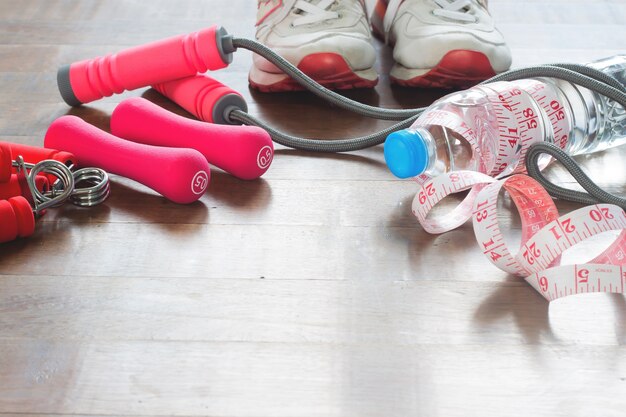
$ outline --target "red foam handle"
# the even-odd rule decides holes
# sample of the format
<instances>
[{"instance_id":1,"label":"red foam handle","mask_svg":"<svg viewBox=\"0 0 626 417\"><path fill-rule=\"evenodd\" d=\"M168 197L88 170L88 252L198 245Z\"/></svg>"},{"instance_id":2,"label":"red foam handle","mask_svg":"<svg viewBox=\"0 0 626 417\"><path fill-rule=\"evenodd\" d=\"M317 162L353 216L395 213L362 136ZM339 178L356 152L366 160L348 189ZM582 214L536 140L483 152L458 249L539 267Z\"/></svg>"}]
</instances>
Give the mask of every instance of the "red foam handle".
<instances>
[{"instance_id":1,"label":"red foam handle","mask_svg":"<svg viewBox=\"0 0 626 417\"><path fill-rule=\"evenodd\" d=\"M33 212L31 206L24 197L13 197L7 200L0 200L0 243L8 242L20 237L28 237L34 233L35 223Z\"/></svg>"},{"instance_id":2,"label":"red foam handle","mask_svg":"<svg viewBox=\"0 0 626 417\"><path fill-rule=\"evenodd\" d=\"M181 35L124 50L118 53L74 63L59 70L57 79L61 93L66 102L71 105L86 103L121 92L189 76L226 67L232 59L232 52L224 51L222 40L228 36L222 27L214 26L191 34Z\"/></svg>"},{"instance_id":3,"label":"red foam handle","mask_svg":"<svg viewBox=\"0 0 626 417\"><path fill-rule=\"evenodd\" d=\"M200 198L206 189L210 178L210 170L206 160L197 150L184 148L170 148L153 146L127 141L101 130L74 116L64 116L51 123L44 140L44 145L72 152L86 166L100 167L106 171L135 180L156 191L173 202L184 204L193 202Z\"/></svg>"},{"instance_id":4,"label":"red foam handle","mask_svg":"<svg viewBox=\"0 0 626 417\"><path fill-rule=\"evenodd\" d=\"M9 180L0 184L0 200L8 199L12 197L23 195L24 191L21 186L17 174L12 174ZM43 175L36 175L35 178L35 185L40 192L43 192L47 190L49 185L49 182L47 177ZM28 192L30 190L25 190Z\"/></svg>"},{"instance_id":5,"label":"red foam handle","mask_svg":"<svg viewBox=\"0 0 626 417\"><path fill-rule=\"evenodd\" d=\"M248 180L257 178L267 171L273 159L273 143L268 133L261 128L248 126L214 125L186 118L172 113L145 99L134 97L123 101L115 109L111 117L111 132L117 136L143 143L160 146L189 147L200 151L207 161L239 178Z\"/></svg>"},{"instance_id":6,"label":"red foam handle","mask_svg":"<svg viewBox=\"0 0 626 417\"><path fill-rule=\"evenodd\" d=\"M12 169L12 154L10 146L6 143L0 142L0 183L8 182L11 177Z\"/></svg>"},{"instance_id":7,"label":"red foam handle","mask_svg":"<svg viewBox=\"0 0 626 417\"><path fill-rule=\"evenodd\" d=\"M0 142L0 147L5 146L9 148L14 160L18 156L22 156L25 162L35 164L41 161L51 159L58 161L68 166L73 165L77 165L76 157L72 153L52 149L8 142Z\"/></svg>"},{"instance_id":8,"label":"red foam handle","mask_svg":"<svg viewBox=\"0 0 626 417\"><path fill-rule=\"evenodd\" d=\"M237 108L247 112L247 106L244 99L238 92L214 79L204 74L192 76L159 84L152 86L158 91L201 120L211 123L230 124L236 124L229 121L225 112L233 108Z\"/></svg>"}]
</instances>

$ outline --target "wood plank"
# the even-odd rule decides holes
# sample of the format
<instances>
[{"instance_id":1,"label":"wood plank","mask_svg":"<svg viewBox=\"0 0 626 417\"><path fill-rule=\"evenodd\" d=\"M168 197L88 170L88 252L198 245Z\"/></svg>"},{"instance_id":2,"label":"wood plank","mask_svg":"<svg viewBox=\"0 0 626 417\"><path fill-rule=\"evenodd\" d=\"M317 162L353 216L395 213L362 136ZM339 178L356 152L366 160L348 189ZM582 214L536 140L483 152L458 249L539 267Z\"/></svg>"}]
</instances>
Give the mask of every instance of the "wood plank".
<instances>
[{"instance_id":1,"label":"wood plank","mask_svg":"<svg viewBox=\"0 0 626 417\"><path fill-rule=\"evenodd\" d=\"M277 148L275 161L263 179L243 183L215 169L209 190L195 205L174 205L134 181L113 176L113 195L104 205L89 210L66 206L50 210L38 223L34 237L0 245L0 416L213 416L228 417L441 415L446 416L622 416L625 407L626 303L623 296L596 294L569 298L548 304L526 283L493 267L479 251L470 223L446 235L430 236L420 228L409 209L417 187L411 181L395 179L385 167L382 146L349 154L323 155ZM251 1L3 0L0 4L0 139L41 146L48 124L64 114L74 114L107 131L114 106L128 97L142 96L186 117L191 115L146 87L72 109L63 103L55 86L58 66L219 23L238 36L253 38L256 9ZM560 61L585 62L624 51L626 4L623 0L489 0L491 10L513 53L515 67ZM366 119L335 108L308 93L262 94L249 89L247 78L252 54L240 49L230 67L210 74L244 95L251 113L292 134L330 139L368 134L389 126L390 122ZM381 81L375 89L341 92L354 100L393 109L425 106L449 91L398 88L388 85L393 50L375 39ZM606 152L576 158L604 189L626 195L626 146ZM521 232L520 218L506 207L498 217L513 247ZM576 187L561 166L549 167L548 176L567 186ZM580 260L601 245L590 243L569 257ZM580 206L556 202L563 214Z\"/></svg>"},{"instance_id":2,"label":"wood plank","mask_svg":"<svg viewBox=\"0 0 626 417\"><path fill-rule=\"evenodd\" d=\"M626 317L626 304L623 297L599 294L586 296L585 303L575 297L560 301L549 308L544 299L522 280L510 279L499 282L444 281L434 277L408 277L399 281L359 278L341 281L317 280L240 279L96 277L76 275L70 277L12 276L0 281L0 327L5 330L0 336L0 345L19 339L37 339L74 342L155 341L306 343L338 345L351 344L382 344L395 339L403 345L563 345L576 341L578 345L613 346L626 342L626 328L615 326L612 319L623 321ZM416 302L427 298L431 303Z\"/></svg>"},{"instance_id":3,"label":"wood plank","mask_svg":"<svg viewBox=\"0 0 626 417\"><path fill-rule=\"evenodd\" d=\"M0 275L26 274L60 276L78 273L91 276L182 277L234 278L311 279L373 279L394 280L415 277L436 277L443 280L500 280L506 275L492 267L485 272L466 274L467 268L487 269L489 265L479 252L469 224L461 229L442 236L429 236L417 228L340 227L339 219L329 210L329 221L314 226L250 225L155 224L150 226L142 223L90 223L77 225L64 223L42 223L33 236L6 246L0 255ZM449 252L458 252L454 265L450 266ZM46 262L29 262L29 259L46 259ZM184 216L177 212L171 216ZM439 245L447 245L445 251Z\"/></svg>"},{"instance_id":4,"label":"wood plank","mask_svg":"<svg viewBox=\"0 0 626 417\"><path fill-rule=\"evenodd\" d=\"M0 383L5 389L0 392L0 405L21 413L168 415L289 416L333 416L354 415L377 416L442 413L448 416L487 415L518 416L520 412L534 415L583 416L592 411L606 416L619 416L626 404L623 394L624 377L619 368L605 366L623 359L624 347L594 347L566 346L538 351L534 346L458 346L426 345L408 346L395 343L348 344L341 347L313 344L132 342L82 343L43 341L10 342L1 347L0 363L6 371L0 378ZM603 387L592 396L579 396L591 386ZM26 372L14 364L29 363Z\"/></svg>"}]
</instances>

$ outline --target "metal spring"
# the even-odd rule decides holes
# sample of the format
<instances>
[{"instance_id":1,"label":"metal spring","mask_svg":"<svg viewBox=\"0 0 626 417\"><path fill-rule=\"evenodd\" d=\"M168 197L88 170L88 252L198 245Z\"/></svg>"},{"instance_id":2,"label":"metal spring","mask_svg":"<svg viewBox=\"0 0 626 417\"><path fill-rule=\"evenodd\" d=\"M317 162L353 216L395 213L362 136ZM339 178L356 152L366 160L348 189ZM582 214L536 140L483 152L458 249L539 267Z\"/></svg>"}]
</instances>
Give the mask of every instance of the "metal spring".
<instances>
[{"instance_id":1,"label":"metal spring","mask_svg":"<svg viewBox=\"0 0 626 417\"><path fill-rule=\"evenodd\" d=\"M45 160L33 165L24 162L20 155L16 160L17 169L23 172L32 196L31 203L36 214L47 208L59 206L69 199L75 206L90 207L101 203L110 195L110 188L108 174L100 168L84 168L73 172L69 167L56 160ZM49 191L43 193L38 190L35 184L37 174L52 174L58 179ZM31 171L26 175L26 169Z\"/></svg>"},{"instance_id":2,"label":"metal spring","mask_svg":"<svg viewBox=\"0 0 626 417\"><path fill-rule=\"evenodd\" d=\"M110 191L110 185L108 175L104 170L97 168L83 168L73 172L74 182L74 189L70 196L70 201L75 205L83 207L90 207L101 203L108 198ZM80 186L86 184L90 186Z\"/></svg>"}]
</instances>

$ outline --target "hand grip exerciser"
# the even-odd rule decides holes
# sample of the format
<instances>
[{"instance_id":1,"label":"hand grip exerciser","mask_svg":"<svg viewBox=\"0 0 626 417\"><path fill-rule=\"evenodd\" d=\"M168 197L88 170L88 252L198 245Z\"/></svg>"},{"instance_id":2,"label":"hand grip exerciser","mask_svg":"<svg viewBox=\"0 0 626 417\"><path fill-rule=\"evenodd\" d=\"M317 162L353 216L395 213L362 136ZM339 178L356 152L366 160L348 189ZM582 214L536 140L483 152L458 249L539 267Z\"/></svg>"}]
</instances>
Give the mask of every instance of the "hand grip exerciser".
<instances>
[{"instance_id":1,"label":"hand grip exerciser","mask_svg":"<svg viewBox=\"0 0 626 417\"><path fill-rule=\"evenodd\" d=\"M57 74L58 87L65 102L72 106L90 102L117 93L189 76L226 67L232 60L232 39L223 28L215 26L189 34L181 35L124 50L118 53L75 63L60 68Z\"/></svg>"},{"instance_id":2,"label":"hand grip exerciser","mask_svg":"<svg viewBox=\"0 0 626 417\"><path fill-rule=\"evenodd\" d=\"M17 173L20 165L13 160L20 157L20 161L24 161L31 165L46 160L55 160L67 166L74 165L75 161L75 157L69 153L55 150L7 142L0 141L0 200L4 200L18 196L24 196L30 193L28 185ZM35 175L32 185L40 192L46 192L50 187L49 179L52 181L57 178L53 175Z\"/></svg>"},{"instance_id":3,"label":"hand grip exerciser","mask_svg":"<svg viewBox=\"0 0 626 417\"><path fill-rule=\"evenodd\" d=\"M222 169L241 179L249 180L258 178L266 172L273 160L273 143L268 133L261 128L249 126L216 125L186 118L170 112L147 100L138 97L124 100L115 109L111 117L111 132L116 136L142 143L160 146L193 148L199 151L209 163Z\"/></svg>"},{"instance_id":4,"label":"hand grip exerciser","mask_svg":"<svg viewBox=\"0 0 626 417\"><path fill-rule=\"evenodd\" d=\"M8 242L19 237L26 237L33 234L35 226L35 218L43 215L48 208L58 206L67 201L71 201L75 205L82 207L90 207L101 203L109 196L109 186L108 175L103 171L97 168L84 168L73 171L60 161L49 159L42 160L35 164L26 163L21 155L16 155L15 160L11 160L11 165L16 168L17 174L12 174L9 181L0 184L0 243ZM0 145L0 150L5 151L8 145ZM48 177L52 178L52 186L48 186Z\"/></svg>"},{"instance_id":5,"label":"hand grip exerciser","mask_svg":"<svg viewBox=\"0 0 626 417\"><path fill-rule=\"evenodd\" d=\"M0 200L4 200L13 197L23 195L25 191L23 183L20 180L17 174L12 174L7 182L0 182ZM49 187L49 182L47 177L43 175L37 175L34 180L35 187L41 192L46 191Z\"/></svg>"},{"instance_id":6,"label":"hand grip exerciser","mask_svg":"<svg viewBox=\"0 0 626 417\"><path fill-rule=\"evenodd\" d=\"M74 116L64 116L51 123L44 140L45 146L66 150L73 153L84 164L96 166L116 174L132 179L145 185L174 202L184 204L193 202L200 198L207 188L210 176L209 166L205 158L196 150L184 148L170 148L146 145L124 140L97 128Z\"/></svg>"},{"instance_id":7,"label":"hand grip exerciser","mask_svg":"<svg viewBox=\"0 0 626 417\"><path fill-rule=\"evenodd\" d=\"M35 221L32 208L26 198L21 196L17 196L4 200L0 200L0 223L3 227L0 227L0 243L11 241L19 237L27 237L33 234L35 227Z\"/></svg>"},{"instance_id":8,"label":"hand grip exerciser","mask_svg":"<svg viewBox=\"0 0 626 417\"><path fill-rule=\"evenodd\" d=\"M0 146L7 146L14 157L21 155L25 162L35 164L44 160L49 159L58 161L69 167L78 163L75 156L68 152L60 151L55 149L51 149L14 143L0 141Z\"/></svg>"},{"instance_id":9,"label":"hand grip exerciser","mask_svg":"<svg viewBox=\"0 0 626 417\"><path fill-rule=\"evenodd\" d=\"M9 144L0 142L0 183L5 183L11 179L12 171L12 154L11 149Z\"/></svg>"},{"instance_id":10,"label":"hand grip exerciser","mask_svg":"<svg viewBox=\"0 0 626 417\"><path fill-rule=\"evenodd\" d=\"M16 168L12 162L17 156L21 156L26 163L35 164L44 160L56 160L69 167L77 164L75 156L67 152L15 143L0 141L0 184L9 181L12 173L17 173ZM7 195L1 191L0 191L0 195ZM52 177L47 178L52 180Z\"/></svg>"}]
</instances>

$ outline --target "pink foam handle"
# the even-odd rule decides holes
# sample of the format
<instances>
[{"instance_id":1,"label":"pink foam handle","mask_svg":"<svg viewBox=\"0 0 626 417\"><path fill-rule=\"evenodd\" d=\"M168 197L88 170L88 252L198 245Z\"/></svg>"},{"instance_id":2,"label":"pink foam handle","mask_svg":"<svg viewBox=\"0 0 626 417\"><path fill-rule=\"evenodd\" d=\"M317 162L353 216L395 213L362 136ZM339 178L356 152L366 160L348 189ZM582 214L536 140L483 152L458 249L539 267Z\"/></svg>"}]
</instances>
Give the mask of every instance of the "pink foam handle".
<instances>
[{"instance_id":1,"label":"pink foam handle","mask_svg":"<svg viewBox=\"0 0 626 417\"><path fill-rule=\"evenodd\" d=\"M241 179L249 180L257 178L266 172L272 162L274 150L272 141L268 133L261 128L249 126L216 125L190 119L174 114L143 98L134 97L122 101L115 109L111 117L111 132L117 136L130 140L153 145L162 146L188 147L198 150L206 158L209 163L222 169Z\"/></svg>"},{"instance_id":2,"label":"pink foam handle","mask_svg":"<svg viewBox=\"0 0 626 417\"><path fill-rule=\"evenodd\" d=\"M86 103L121 92L172 80L226 67L229 62L229 55L223 52L219 43L226 32L217 26L189 34L177 36L124 50L118 53L74 63L69 68L69 82L75 98L82 103Z\"/></svg>"},{"instance_id":3,"label":"pink foam handle","mask_svg":"<svg viewBox=\"0 0 626 417\"><path fill-rule=\"evenodd\" d=\"M48 129L44 141L45 146L70 152L80 160L82 166L95 166L111 173L120 175L137 181L156 191L173 202L184 204L193 202L200 198L206 189L210 178L210 171L206 159L196 150L184 148L169 148L152 146L123 140L97 128L74 116L63 116L52 123Z\"/></svg>"},{"instance_id":4,"label":"pink foam handle","mask_svg":"<svg viewBox=\"0 0 626 417\"><path fill-rule=\"evenodd\" d=\"M238 92L214 79L204 74L199 74L194 76L188 77L153 85L155 89L201 120L210 123L221 123L221 119L225 118L224 112L228 106L233 106L247 112L247 107L244 99Z\"/></svg>"}]
</instances>

